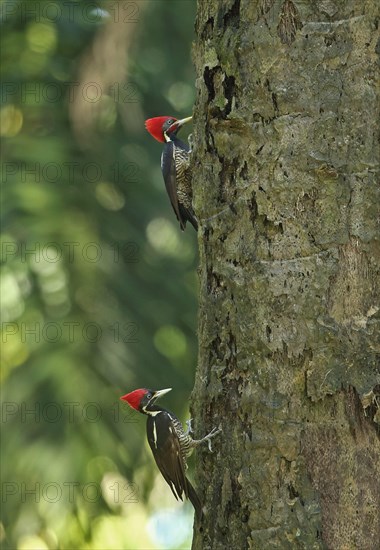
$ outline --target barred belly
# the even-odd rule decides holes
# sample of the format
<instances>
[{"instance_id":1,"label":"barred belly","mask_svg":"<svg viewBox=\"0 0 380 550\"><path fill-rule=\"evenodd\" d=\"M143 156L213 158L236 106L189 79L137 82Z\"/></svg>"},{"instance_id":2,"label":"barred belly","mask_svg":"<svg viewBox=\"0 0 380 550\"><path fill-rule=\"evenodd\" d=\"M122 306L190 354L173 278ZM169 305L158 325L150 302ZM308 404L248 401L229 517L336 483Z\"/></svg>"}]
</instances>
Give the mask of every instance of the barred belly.
<instances>
[{"instance_id":1,"label":"barred belly","mask_svg":"<svg viewBox=\"0 0 380 550\"><path fill-rule=\"evenodd\" d=\"M194 447L193 440L190 435L186 434L183 429L181 422L177 419L172 417L172 421L173 427L179 440L182 455L184 463L187 467L186 461L188 456L190 455Z\"/></svg>"}]
</instances>

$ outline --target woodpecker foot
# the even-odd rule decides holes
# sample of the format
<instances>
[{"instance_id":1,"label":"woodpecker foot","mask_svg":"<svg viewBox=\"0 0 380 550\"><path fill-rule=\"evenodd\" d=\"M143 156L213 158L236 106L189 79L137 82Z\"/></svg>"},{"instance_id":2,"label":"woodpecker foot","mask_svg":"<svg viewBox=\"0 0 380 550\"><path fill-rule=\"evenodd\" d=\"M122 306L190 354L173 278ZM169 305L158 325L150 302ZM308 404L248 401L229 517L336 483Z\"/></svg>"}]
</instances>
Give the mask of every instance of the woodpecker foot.
<instances>
[{"instance_id":1,"label":"woodpecker foot","mask_svg":"<svg viewBox=\"0 0 380 550\"><path fill-rule=\"evenodd\" d=\"M213 452L211 442L211 438L217 435L222 432L221 428L213 428L213 429L207 437L208 437L208 446L209 450L211 453Z\"/></svg>"},{"instance_id":2,"label":"woodpecker foot","mask_svg":"<svg viewBox=\"0 0 380 550\"><path fill-rule=\"evenodd\" d=\"M212 452L211 439L223 431L222 430L220 427L218 428L215 427L211 432L200 440L196 440L195 442L197 445L202 443L206 441L208 442L208 447L210 452Z\"/></svg>"},{"instance_id":3,"label":"woodpecker foot","mask_svg":"<svg viewBox=\"0 0 380 550\"><path fill-rule=\"evenodd\" d=\"M188 137L188 141L190 149L189 153L190 152L191 154L193 147L193 137L192 132L191 135L190 133Z\"/></svg>"},{"instance_id":4,"label":"woodpecker foot","mask_svg":"<svg viewBox=\"0 0 380 550\"><path fill-rule=\"evenodd\" d=\"M193 433L192 424L192 419L190 419L186 421L187 428L188 428L186 432L185 431L185 435L190 435L188 434Z\"/></svg>"}]
</instances>

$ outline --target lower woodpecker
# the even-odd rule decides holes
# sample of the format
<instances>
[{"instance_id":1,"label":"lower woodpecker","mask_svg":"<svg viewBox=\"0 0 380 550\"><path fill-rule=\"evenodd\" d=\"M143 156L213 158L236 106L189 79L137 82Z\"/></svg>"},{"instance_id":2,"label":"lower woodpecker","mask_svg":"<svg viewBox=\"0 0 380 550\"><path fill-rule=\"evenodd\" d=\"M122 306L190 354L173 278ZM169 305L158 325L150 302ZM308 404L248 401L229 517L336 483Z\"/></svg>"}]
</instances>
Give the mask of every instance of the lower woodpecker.
<instances>
[{"instance_id":1,"label":"lower woodpecker","mask_svg":"<svg viewBox=\"0 0 380 550\"><path fill-rule=\"evenodd\" d=\"M187 458L195 447L207 440L211 452L211 438L220 433L221 429L214 428L209 434L199 440L195 440L190 436L191 428L191 421L187 422L189 429L185 432L180 421L174 414L155 404L156 399L169 392L171 388L155 391L143 388L124 395L120 399L125 401L134 409L148 416L147 421L147 438L158 468L166 481L169 485L175 498L182 500L182 495L189 499L194 507L197 519L202 517L202 504L194 488L185 474L187 467Z\"/></svg>"}]
</instances>

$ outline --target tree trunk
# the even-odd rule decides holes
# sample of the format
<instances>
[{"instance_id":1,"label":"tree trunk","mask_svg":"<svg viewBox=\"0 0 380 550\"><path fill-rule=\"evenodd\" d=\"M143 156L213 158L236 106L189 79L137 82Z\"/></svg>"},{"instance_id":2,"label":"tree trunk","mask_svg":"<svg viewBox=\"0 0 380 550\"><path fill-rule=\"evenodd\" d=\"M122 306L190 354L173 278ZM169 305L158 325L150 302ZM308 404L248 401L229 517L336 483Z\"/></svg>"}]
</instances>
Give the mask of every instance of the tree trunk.
<instances>
[{"instance_id":1,"label":"tree trunk","mask_svg":"<svg viewBox=\"0 0 380 550\"><path fill-rule=\"evenodd\" d=\"M197 38L194 50L198 95L195 111L193 164L195 208L201 222L199 234L200 269L199 360L193 396L193 410L197 437L221 423L224 433L213 442L214 454L203 448L197 454L197 482L206 510L201 526L195 525L193 550L290 548L371 549L379 548L380 456L379 289L380 277L379 216L380 194L376 180L379 158L378 143L379 89L376 85L378 53L376 22L380 12L376 0L325 0L304 2L287 0L198 0Z\"/></svg>"}]
</instances>

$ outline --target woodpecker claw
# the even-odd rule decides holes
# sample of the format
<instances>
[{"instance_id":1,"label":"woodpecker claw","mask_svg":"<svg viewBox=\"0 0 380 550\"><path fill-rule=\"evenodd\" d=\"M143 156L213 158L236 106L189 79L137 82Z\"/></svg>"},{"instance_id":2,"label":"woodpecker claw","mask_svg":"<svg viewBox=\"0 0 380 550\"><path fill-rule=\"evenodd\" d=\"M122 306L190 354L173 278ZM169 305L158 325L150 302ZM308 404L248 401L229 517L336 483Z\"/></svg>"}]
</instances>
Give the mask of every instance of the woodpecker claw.
<instances>
[{"instance_id":1,"label":"woodpecker claw","mask_svg":"<svg viewBox=\"0 0 380 550\"><path fill-rule=\"evenodd\" d=\"M188 428L186 432L185 431L185 435L190 435L188 434L193 433L192 424L192 419L190 419L186 421L186 424Z\"/></svg>"},{"instance_id":2,"label":"woodpecker claw","mask_svg":"<svg viewBox=\"0 0 380 550\"><path fill-rule=\"evenodd\" d=\"M214 427L213 429L207 437L208 437L208 447L210 452L213 453L211 441L211 437L212 438L222 432L221 428Z\"/></svg>"},{"instance_id":3,"label":"woodpecker claw","mask_svg":"<svg viewBox=\"0 0 380 550\"><path fill-rule=\"evenodd\" d=\"M219 428L214 427L211 432L200 440L196 441L196 444L199 444L207 441L209 450L212 453L211 439L223 431L221 430L220 426Z\"/></svg>"},{"instance_id":4,"label":"woodpecker claw","mask_svg":"<svg viewBox=\"0 0 380 550\"><path fill-rule=\"evenodd\" d=\"M189 153L191 153L193 148L193 135L191 132L188 137L188 141L190 149Z\"/></svg>"}]
</instances>

